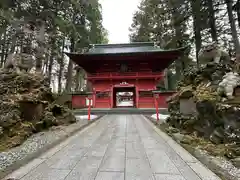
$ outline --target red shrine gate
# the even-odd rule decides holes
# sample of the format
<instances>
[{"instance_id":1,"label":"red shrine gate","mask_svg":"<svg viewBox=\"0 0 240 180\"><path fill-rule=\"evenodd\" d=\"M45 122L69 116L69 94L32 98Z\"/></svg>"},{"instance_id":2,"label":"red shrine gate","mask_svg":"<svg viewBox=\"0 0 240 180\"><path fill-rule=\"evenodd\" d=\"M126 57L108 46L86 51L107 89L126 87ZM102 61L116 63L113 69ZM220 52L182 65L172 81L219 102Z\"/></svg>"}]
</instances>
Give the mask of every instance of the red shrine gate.
<instances>
[{"instance_id":1,"label":"red shrine gate","mask_svg":"<svg viewBox=\"0 0 240 180\"><path fill-rule=\"evenodd\" d=\"M93 45L87 53L80 54L74 53L66 53L73 61L84 69L87 73L87 79L92 88L93 108L113 108L117 107L117 92L132 92L133 96L133 107L140 108L154 108L154 96L153 92L156 88L157 83L163 78L163 70L169 66L172 62L181 56L185 48L181 48L172 50L162 50L155 46L154 43L132 43L128 44L115 44ZM77 95L73 96L75 104L76 103L80 102ZM160 97L160 101L165 99Z\"/></svg>"}]
</instances>

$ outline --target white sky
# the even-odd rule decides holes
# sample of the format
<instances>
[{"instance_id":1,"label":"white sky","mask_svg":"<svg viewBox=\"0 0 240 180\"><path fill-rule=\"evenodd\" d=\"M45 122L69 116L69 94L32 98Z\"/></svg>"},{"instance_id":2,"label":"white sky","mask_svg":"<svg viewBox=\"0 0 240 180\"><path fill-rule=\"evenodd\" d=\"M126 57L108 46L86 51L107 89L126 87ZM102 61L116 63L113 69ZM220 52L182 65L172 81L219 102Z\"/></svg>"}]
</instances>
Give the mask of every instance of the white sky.
<instances>
[{"instance_id":1,"label":"white sky","mask_svg":"<svg viewBox=\"0 0 240 180\"><path fill-rule=\"evenodd\" d=\"M99 2L101 3L102 7L103 22L103 26L108 30L108 34L109 43L128 43L129 41L129 27L131 26L132 22L133 13L137 10L138 5L140 5L141 0L100 0Z\"/></svg>"}]
</instances>

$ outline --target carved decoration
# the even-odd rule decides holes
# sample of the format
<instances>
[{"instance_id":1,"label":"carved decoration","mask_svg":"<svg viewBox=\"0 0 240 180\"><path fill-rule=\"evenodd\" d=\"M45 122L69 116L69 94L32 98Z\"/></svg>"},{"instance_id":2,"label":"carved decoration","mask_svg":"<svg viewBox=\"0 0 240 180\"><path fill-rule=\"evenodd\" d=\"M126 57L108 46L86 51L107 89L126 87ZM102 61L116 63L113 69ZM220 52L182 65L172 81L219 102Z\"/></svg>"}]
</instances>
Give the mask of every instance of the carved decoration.
<instances>
[{"instance_id":1,"label":"carved decoration","mask_svg":"<svg viewBox=\"0 0 240 180\"><path fill-rule=\"evenodd\" d=\"M227 74L223 76L223 80L219 83L218 92L220 94L224 94L226 95L228 99L233 99L234 97L234 89L240 85L240 76L236 73L231 72L227 73Z\"/></svg>"},{"instance_id":2,"label":"carved decoration","mask_svg":"<svg viewBox=\"0 0 240 180\"><path fill-rule=\"evenodd\" d=\"M24 53L15 54L11 53L13 54L9 54L6 61L5 66L5 68L9 69L12 68L16 70L18 72L23 71L21 70L26 70L24 71L28 72L32 69L33 65L33 59L32 55Z\"/></svg>"}]
</instances>

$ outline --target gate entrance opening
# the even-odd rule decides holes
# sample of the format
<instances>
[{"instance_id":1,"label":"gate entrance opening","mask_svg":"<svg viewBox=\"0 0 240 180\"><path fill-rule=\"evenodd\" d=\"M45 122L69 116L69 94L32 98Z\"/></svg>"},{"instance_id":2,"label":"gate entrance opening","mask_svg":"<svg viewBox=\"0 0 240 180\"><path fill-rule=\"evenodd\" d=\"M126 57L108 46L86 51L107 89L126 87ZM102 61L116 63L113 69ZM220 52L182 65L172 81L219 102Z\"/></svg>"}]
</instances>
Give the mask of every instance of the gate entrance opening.
<instances>
[{"instance_id":1,"label":"gate entrance opening","mask_svg":"<svg viewBox=\"0 0 240 180\"><path fill-rule=\"evenodd\" d=\"M129 107L136 107L136 88L134 87L114 87L113 90L113 106L114 108Z\"/></svg>"}]
</instances>

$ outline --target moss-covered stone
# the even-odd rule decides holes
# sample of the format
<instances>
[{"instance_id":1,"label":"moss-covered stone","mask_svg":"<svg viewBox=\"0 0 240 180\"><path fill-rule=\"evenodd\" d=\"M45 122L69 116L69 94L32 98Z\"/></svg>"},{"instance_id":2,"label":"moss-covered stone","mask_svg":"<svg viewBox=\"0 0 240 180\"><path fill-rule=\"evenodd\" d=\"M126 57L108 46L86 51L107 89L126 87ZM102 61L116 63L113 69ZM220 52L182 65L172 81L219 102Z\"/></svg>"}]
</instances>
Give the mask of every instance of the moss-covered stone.
<instances>
[{"instance_id":1,"label":"moss-covered stone","mask_svg":"<svg viewBox=\"0 0 240 180\"><path fill-rule=\"evenodd\" d=\"M4 69L0 71L0 129L0 151L9 148L16 146L20 144L28 137L33 133L38 132L53 126L68 124L76 122L75 117L69 108L62 106L56 104L55 100L55 96L52 92L47 79L39 74L23 73L16 73L15 71L11 71Z\"/></svg>"},{"instance_id":2,"label":"moss-covered stone","mask_svg":"<svg viewBox=\"0 0 240 180\"><path fill-rule=\"evenodd\" d=\"M231 159L239 156L240 132L240 101L232 99L227 101L225 96L217 91L218 85L222 80L225 74L232 71L231 67L226 64L217 64L211 63L203 66L198 69L192 67L184 72L184 77L178 84L178 92L172 97L168 99L168 111L170 112L170 116L166 121L170 127L172 127L184 135L180 135L177 137L181 137L180 143L189 145L200 148L209 152L210 154L218 156L224 156ZM186 115L181 113L180 108L181 98L190 98L195 100L197 114ZM172 135L173 132L168 131L169 127L165 130Z\"/></svg>"}]
</instances>

